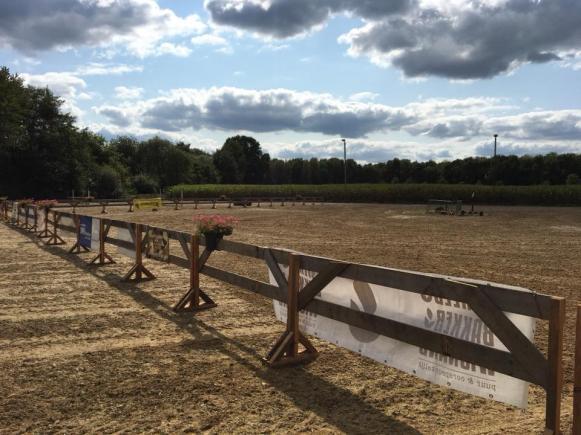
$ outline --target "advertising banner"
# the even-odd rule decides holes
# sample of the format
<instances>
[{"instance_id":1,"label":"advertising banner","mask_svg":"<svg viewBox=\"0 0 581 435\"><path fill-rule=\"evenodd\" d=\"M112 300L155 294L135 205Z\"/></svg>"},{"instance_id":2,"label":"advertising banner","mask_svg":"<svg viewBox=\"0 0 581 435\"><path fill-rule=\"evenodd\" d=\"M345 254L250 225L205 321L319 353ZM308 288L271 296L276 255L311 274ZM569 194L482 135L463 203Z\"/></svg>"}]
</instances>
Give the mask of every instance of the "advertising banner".
<instances>
[{"instance_id":1,"label":"advertising banner","mask_svg":"<svg viewBox=\"0 0 581 435\"><path fill-rule=\"evenodd\" d=\"M303 310L300 314L300 327L303 331L392 367L434 383L485 398L502 402L522 408L527 407L528 383L485 368L408 344L328 318ZM506 351L505 347L476 314L464 303L400 290L339 277L333 280L316 298L350 308L486 346ZM535 319L506 312L508 317L531 342L534 336ZM286 323L286 304L274 300L275 317ZM316 272L301 270L301 289L315 276ZM280 265L281 269L288 278L288 266ZM273 275L269 272L271 284L277 285ZM527 289L515 288L522 291Z\"/></svg>"},{"instance_id":2,"label":"advertising banner","mask_svg":"<svg viewBox=\"0 0 581 435\"><path fill-rule=\"evenodd\" d=\"M116 238L131 243L134 247L134 241L128 229L122 228L117 228L117 234ZM135 253L134 249L127 249L122 247L118 247L118 252L123 255L135 259Z\"/></svg>"},{"instance_id":3,"label":"advertising banner","mask_svg":"<svg viewBox=\"0 0 581 435\"><path fill-rule=\"evenodd\" d=\"M146 251L146 257L154 259L159 261L168 262L169 260L169 249L170 245L168 232L158 229L149 229L147 233L148 235L148 239Z\"/></svg>"},{"instance_id":4,"label":"advertising banner","mask_svg":"<svg viewBox=\"0 0 581 435\"><path fill-rule=\"evenodd\" d=\"M70 216L62 216L59 221L59 225L63 225L68 227L70 227L65 229L66 228L58 229L64 233L68 234L72 234L76 235L74 231L75 230L69 230L69 228L73 228L74 229L75 228L75 224L73 220Z\"/></svg>"},{"instance_id":5,"label":"advertising banner","mask_svg":"<svg viewBox=\"0 0 581 435\"><path fill-rule=\"evenodd\" d=\"M93 221L91 216L80 216L79 221L80 225L79 244L87 249L91 249L92 239L92 225Z\"/></svg>"}]
</instances>

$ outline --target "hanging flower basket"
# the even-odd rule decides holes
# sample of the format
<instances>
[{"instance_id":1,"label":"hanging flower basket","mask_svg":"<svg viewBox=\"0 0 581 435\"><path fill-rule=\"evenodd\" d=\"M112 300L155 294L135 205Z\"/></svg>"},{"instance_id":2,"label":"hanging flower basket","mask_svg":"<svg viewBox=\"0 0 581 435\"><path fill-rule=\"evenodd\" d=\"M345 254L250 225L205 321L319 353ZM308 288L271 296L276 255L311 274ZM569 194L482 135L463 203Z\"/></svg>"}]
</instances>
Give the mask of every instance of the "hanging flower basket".
<instances>
[{"instance_id":1,"label":"hanging flower basket","mask_svg":"<svg viewBox=\"0 0 581 435\"><path fill-rule=\"evenodd\" d=\"M204 236L206 248L210 251L216 250L220 241L225 236L231 235L235 225L240 221L236 218L231 216L215 215L203 215L201 216L194 216L193 220L196 227L196 233Z\"/></svg>"}]
</instances>

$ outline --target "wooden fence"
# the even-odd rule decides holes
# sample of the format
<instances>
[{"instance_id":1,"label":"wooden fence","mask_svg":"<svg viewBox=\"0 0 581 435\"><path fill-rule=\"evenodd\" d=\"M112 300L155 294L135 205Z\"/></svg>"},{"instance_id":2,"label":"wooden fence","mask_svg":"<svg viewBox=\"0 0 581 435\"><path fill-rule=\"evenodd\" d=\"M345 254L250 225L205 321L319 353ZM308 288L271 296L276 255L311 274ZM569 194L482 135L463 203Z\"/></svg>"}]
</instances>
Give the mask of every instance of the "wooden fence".
<instances>
[{"instance_id":1,"label":"wooden fence","mask_svg":"<svg viewBox=\"0 0 581 435\"><path fill-rule=\"evenodd\" d=\"M217 205L225 205L229 208L235 206L248 207L256 205L259 209L262 206L272 207L276 205L281 206L309 205L321 204L325 202L324 197L305 197L301 196L289 197L258 197L230 198L223 196L212 198L193 198L183 199L177 198L169 199L163 199L162 204L166 206L174 206L174 209L180 209L187 205L191 205L195 209L205 205L211 205L211 209L215 209ZM90 199L76 198L62 201L53 209L72 208L74 212L78 208L83 208L100 206L102 215L107 213L107 207L116 207L123 206L128 207L128 212L134 212L134 198L120 199Z\"/></svg>"},{"instance_id":2,"label":"wooden fence","mask_svg":"<svg viewBox=\"0 0 581 435\"><path fill-rule=\"evenodd\" d=\"M216 303L200 286L199 274L237 286L287 304L288 312L286 329L265 357L265 361L274 366L291 364L314 359L317 355L317 350L299 328L299 311L304 310L446 356L472 363L538 385L546 391L546 428L549 433L559 433L562 384L563 327L565 314L565 299L537 293L521 291L474 280L454 279L442 276L346 262L275 248L259 246L222 239L217 246L218 250L264 261L276 281L275 285L214 267L207 263L213 251L207 248L203 236L114 219L99 218L99 249L91 264L102 265L114 262L105 246L110 245L135 251L135 263L123 279L129 280L154 279L153 275L143 263L143 247L147 242L147 229L166 231L170 239L178 242L183 255L169 255L169 263L190 270L190 281L188 290L175 305L175 311L195 311L215 307ZM499 338L508 350L501 350L314 298L336 277L340 277L468 304L495 336ZM26 206L23 218L29 219L29 207L35 209L32 214L45 213L44 228L18 225L30 231L39 231L49 245L63 244L64 240L57 233L62 229L77 235L77 242L69 252L78 252L80 230L78 214L54 210L38 210L33 206ZM513 313L548 321L548 346L546 356L509 320L505 313ZM111 228L128 229L133 241L129 242L109 235ZM315 277L301 289L300 284L300 269L316 273ZM66 225L61 222L63 217L71 218L73 225ZM279 266L289 266L288 279ZM300 344L305 348L299 352Z\"/></svg>"}]
</instances>

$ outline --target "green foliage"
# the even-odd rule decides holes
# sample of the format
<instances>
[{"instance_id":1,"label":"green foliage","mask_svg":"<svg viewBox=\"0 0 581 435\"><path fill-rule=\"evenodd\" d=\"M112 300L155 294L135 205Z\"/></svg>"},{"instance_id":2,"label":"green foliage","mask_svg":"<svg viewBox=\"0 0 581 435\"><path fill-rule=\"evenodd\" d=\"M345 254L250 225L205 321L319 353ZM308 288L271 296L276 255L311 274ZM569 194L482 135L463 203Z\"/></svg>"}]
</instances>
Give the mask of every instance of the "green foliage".
<instances>
[{"instance_id":1,"label":"green foliage","mask_svg":"<svg viewBox=\"0 0 581 435\"><path fill-rule=\"evenodd\" d=\"M266 181L269 167L270 158L269 154L263 153L260 145L254 138L245 136L236 136L227 139L222 148L214 153L214 163L223 183L261 183Z\"/></svg>"},{"instance_id":2,"label":"green foliage","mask_svg":"<svg viewBox=\"0 0 581 435\"><path fill-rule=\"evenodd\" d=\"M151 177L144 174L140 174L133 177L131 183L132 190L137 194L151 194L159 192L159 187L157 183Z\"/></svg>"},{"instance_id":3,"label":"green foliage","mask_svg":"<svg viewBox=\"0 0 581 435\"><path fill-rule=\"evenodd\" d=\"M124 193L123 185L120 174L111 166L102 166L97 168L95 175L93 192L95 197L100 198L116 198L121 197Z\"/></svg>"},{"instance_id":4,"label":"green foliage","mask_svg":"<svg viewBox=\"0 0 581 435\"><path fill-rule=\"evenodd\" d=\"M178 197L183 190L184 198L214 198L223 195L233 198L256 197L283 197L290 198L298 195L324 197L325 201L336 202L395 203L424 203L429 199L445 199L462 200L469 205L474 191L476 204L537 205L581 205L581 185L573 186L496 186L457 184L389 184L310 185L178 185L169 189L169 194Z\"/></svg>"},{"instance_id":5,"label":"green foliage","mask_svg":"<svg viewBox=\"0 0 581 435\"><path fill-rule=\"evenodd\" d=\"M572 173L567 176L566 183L568 185L578 185L580 182L580 178L578 174Z\"/></svg>"}]
</instances>

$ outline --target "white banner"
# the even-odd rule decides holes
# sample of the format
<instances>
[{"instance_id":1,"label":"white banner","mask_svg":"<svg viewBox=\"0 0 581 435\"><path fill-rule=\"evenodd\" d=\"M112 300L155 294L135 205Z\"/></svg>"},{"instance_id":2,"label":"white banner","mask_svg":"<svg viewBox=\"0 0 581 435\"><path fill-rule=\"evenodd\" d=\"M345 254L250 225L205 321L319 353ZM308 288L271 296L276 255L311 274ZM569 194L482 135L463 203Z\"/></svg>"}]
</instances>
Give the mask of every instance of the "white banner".
<instances>
[{"instance_id":1,"label":"white banner","mask_svg":"<svg viewBox=\"0 0 581 435\"><path fill-rule=\"evenodd\" d=\"M99 235L100 223L100 219L98 218L93 217L92 222L91 244L91 249L94 250L99 250Z\"/></svg>"},{"instance_id":2,"label":"white banner","mask_svg":"<svg viewBox=\"0 0 581 435\"><path fill-rule=\"evenodd\" d=\"M302 331L358 353L431 382L478 396L502 402L522 408L527 407L528 383L488 369L410 345L399 341L303 310L300 314L300 327ZM498 349L507 350L501 342L466 304L343 278L335 278L316 298L349 308ZM535 318L507 313L508 318L533 342ZM281 321L286 322L286 304L274 300L275 315ZM301 270L301 289L315 276L316 272ZM288 266L280 265L282 270L288 278ZM273 275L269 272L271 284L276 285ZM504 286L508 288L524 291L527 289Z\"/></svg>"},{"instance_id":3,"label":"white banner","mask_svg":"<svg viewBox=\"0 0 581 435\"><path fill-rule=\"evenodd\" d=\"M45 229L45 213L43 208L38 208L37 213L37 229L40 231Z\"/></svg>"},{"instance_id":4,"label":"white banner","mask_svg":"<svg viewBox=\"0 0 581 435\"><path fill-rule=\"evenodd\" d=\"M73 220L72 217L68 216L61 216L60 220L59 221L59 225L65 225L74 228L76 228ZM59 228L59 231L61 231L66 234L72 235L76 235L76 229L74 230L63 229Z\"/></svg>"},{"instance_id":5,"label":"white banner","mask_svg":"<svg viewBox=\"0 0 581 435\"><path fill-rule=\"evenodd\" d=\"M116 238L125 241L129 242L134 245L135 242L134 242L128 229L121 228L117 228L117 234ZM128 249L120 247L118 247L118 252L123 255L127 256L133 259L135 259L135 250L133 249Z\"/></svg>"}]
</instances>

